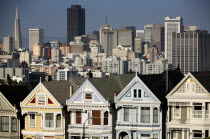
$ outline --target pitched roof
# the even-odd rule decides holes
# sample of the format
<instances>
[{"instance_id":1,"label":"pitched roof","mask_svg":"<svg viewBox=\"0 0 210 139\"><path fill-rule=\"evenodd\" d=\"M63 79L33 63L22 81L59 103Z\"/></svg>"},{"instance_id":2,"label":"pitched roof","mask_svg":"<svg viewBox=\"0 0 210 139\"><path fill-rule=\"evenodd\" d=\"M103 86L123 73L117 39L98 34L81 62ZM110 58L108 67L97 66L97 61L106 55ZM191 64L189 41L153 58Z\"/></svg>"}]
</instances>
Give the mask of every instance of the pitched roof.
<instances>
[{"instance_id":1,"label":"pitched roof","mask_svg":"<svg viewBox=\"0 0 210 139\"><path fill-rule=\"evenodd\" d=\"M191 73L199 82L210 94L210 71L207 72L191 72Z\"/></svg>"},{"instance_id":2,"label":"pitched roof","mask_svg":"<svg viewBox=\"0 0 210 139\"><path fill-rule=\"evenodd\" d=\"M1 86L0 87L0 91L4 96L11 104L11 105L16 106L17 109L20 109L20 102L22 101L27 97L31 90L26 86L25 85L19 86L9 86L3 85Z\"/></svg>"},{"instance_id":3,"label":"pitched roof","mask_svg":"<svg viewBox=\"0 0 210 139\"><path fill-rule=\"evenodd\" d=\"M160 73L162 74L145 75L139 75L139 77L145 84L153 93L160 101L164 101L165 98L168 93L184 78L184 76L181 72L175 71L168 71L168 91L166 91L166 72Z\"/></svg>"},{"instance_id":4,"label":"pitched roof","mask_svg":"<svg viewBox=\"0 0 210 139\"><path fill-rule=\"evenodd\" d=\"M69 97L70 93L70 82L68 81L51 81L49 82L42 82L43 84L47 89L55 98L56 100L64 106L66 106L66 99Z\"/></svg>"}]
</instances>

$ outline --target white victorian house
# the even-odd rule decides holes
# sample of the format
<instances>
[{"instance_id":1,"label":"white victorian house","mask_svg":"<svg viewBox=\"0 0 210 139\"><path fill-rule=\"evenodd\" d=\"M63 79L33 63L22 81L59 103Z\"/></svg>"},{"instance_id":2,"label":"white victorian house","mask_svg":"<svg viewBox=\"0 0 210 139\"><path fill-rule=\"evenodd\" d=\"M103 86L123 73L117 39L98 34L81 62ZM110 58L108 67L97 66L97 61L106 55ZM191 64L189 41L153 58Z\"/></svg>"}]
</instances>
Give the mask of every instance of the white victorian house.
<instances>
[{"instance_id":1,"label":"white victorian house","mask_svg":"<svg viewBox=\"0 0 210 139\"><path fill-rule=\"evenodd\" d=\"M165 134L165 124L164 119L166 118L164 106L164 100L166 92L165 73L160 74L152 75L143 75L135 76L115 98L115 104L117 111L116 134L116 139L164 139L165 137L164 132ZM173 78L169 78L169 89L172 89L184 76L178 72L174 71L169 73L169 77L173 77L177 80L170 80Z\"/></svg>"},{"instance_id":2,"label":"white victorian house","mask_svg":"<svg viewBox=\"0 0 210 139\"><path fill-rule=\"evenodd\" d=\"M78 83L72 80L71 84L76 84L72 86L74 91L73 95L67 100L67 108L70 113L71 121L68 130L70 139L79 139L84 137L91 139L115 139L116 135L115 136L115 131L116 115L114 103L114 93L120 92L124 85L124 83L127 84L127 80L132 79L129 77L125 78L127 75L119 75L112 78L95 78L91 79L91 78L87 79L82 83ZM121 88L119 84L121 84Z\"/></svg>"},{"instance_id":3,"label":"white victorian house","mask_svg":"<svg viewBox=\"0 0 210 139\"><path fill-rule=\"evenodd\" d=\"M205 137L209 137L210 135L210 72L191 72L193 73L188 73L172 91L167 95L168 105L168 109L167 116L168 114L167 127L167 133L168 139L201 139Z\"/></svg>"}]
</instances>

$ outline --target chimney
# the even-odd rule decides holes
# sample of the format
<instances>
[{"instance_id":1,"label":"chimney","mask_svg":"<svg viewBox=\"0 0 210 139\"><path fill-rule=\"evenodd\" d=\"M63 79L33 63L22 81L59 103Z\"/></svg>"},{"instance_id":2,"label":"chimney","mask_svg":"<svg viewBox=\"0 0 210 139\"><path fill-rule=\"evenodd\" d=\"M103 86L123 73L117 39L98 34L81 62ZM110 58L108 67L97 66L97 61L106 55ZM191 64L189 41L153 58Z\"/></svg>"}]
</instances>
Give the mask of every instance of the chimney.
<instances>
[{"instance_id":1,"label":"chimney","mask_svg":"<svg viewBox=\"0 0 210 139\"><path fill-rule=\"evenodd\" d=\"M70 92L69 97L73 96L72 95L72 85L70 85Z\"/></svg>"}]
</instances>

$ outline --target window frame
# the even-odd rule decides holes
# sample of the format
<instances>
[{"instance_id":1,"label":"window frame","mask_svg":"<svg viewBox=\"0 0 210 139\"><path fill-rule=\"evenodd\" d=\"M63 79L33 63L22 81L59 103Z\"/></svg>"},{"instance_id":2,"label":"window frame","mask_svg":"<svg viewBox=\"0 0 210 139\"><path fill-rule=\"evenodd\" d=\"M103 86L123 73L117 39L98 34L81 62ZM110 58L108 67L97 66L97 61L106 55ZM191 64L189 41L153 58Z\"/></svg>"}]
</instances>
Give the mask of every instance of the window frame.
<instances>
[{"instance_id":1,"label":"window frame","mask_svg":"<svg viewBox=\"0 0 210 139\"><path fill-rule=\"evenodd\" d=\"M101 125L101 121L102 119L101 119L101 110L92 110L92 118L91 119L92 119L92 124L93 126L98 126ZM100 112L98 113L100 115L97 117L94 115L94 111L96 112ZM94 124L94 120L96 120ZM97 122L100 122L100 123L97 123ZM99 121L96 121L99 120ZM95 124L96 123L96 124Z\"/></svg>"},{"instance_id":2,"label":"window frame","mask_svg":"<svg viewBox=\"0 0 210 139\"><path fill-rule=\"evenodd\" d=\"M29 114L29 127L33 128L36 127L36 114ZM31 116L34 115L34 125L31 125Z\"/></svg>"},{"instance_id":3,"label":"window frame","mask_svg":"<svg viewBox=\"0 0 210 139\"><path fill-rule=\"evenodd\" d=\"M17 118L16 117L13 117L11 118L11 132L17 132ZM15 123L12 121L15 120ZM15 130L14 130L14 127L15 127ZM15 125L15 126L14 126Z\"/></svg>"},{"instance_id":4,"label":"window frame","mask_svg":"<svg viewBox=\"0 0 210 139\"><path fill-rule=\"evenodd\" d=\"M75 124L82 124L82 112L80 111L76 111L75 114ZM79 121L80 119L80 122L77 122L77 118L79 118L80 117ZM78 117L77 114L80 114Z\"/></svg>"},{"instance_id":5,"label":"window frame","mask_svg":"<svg viewBox=\"0 0 210 139\"><path fill-rule=\"evenodd\" d=\"M129 122L130 120L130 108L124 108L123 111L123 121L125 122ZM127 114L127 118L126 116Z\"/></svg>"},{"instance_id":6,"label":"window frame","mask_svg":"<svg viewBox=\"0 0 210 139\"><path fill-rule=\"evenodd\" d=\"M10 129L9 124L9 120L10 120L9 116L1 116L0 119L1 117L0 121L1 119L1 132L9 132L9 127ZM8 118L8 123L5 122L5 123L2 122L2 118ZM5 127L6 125L7 127L8 128L4 128L7 130L2 130L3 128L3 123Z\"/></svg>"},{"instance_id":7,"label":"window frame","mask_svg":"<svg viewBox=\"0 0 210 139\"><path fill-rule=\"evenodd\" d=\"M143 97L142 94L143 90L140 88L141 89L137 88L135 88L133 89L132 98L134 99L138 99ZM140 94L140 95L139 96L139 94Z\"/></svg>"},{"instance_id":8,"label":"window frame","mask_svg":"<svg viewBox=\"0 0 210 139\"><path fill-rule=\"evenodd\" d=\"M186 92L189 93L196 93L196 83L194 82L187 82L186 85ZM189 89L188 91L188 87L189 85Z\"/></svg>"},{"instance_id":9,"label":"window frame","mask_svg":"<svg viewBox=\"0 0 210 139\"><path fill-rule=\"evenodd\" d=\"M55 118L56 118L56 128L61 128L62 126L62 116L59 112L59 114L57 114ZM60 121L60 126L58 126L58 121ZM58 116L60 116L60 120L58 120Z\"/></svg>"},{"instance_id":10,"label":"window frame","mask_svg":"<svg viewBox=\"0 0 210 139\"><path fill-rule=\"evenodd\" d=\"M104 125L109 125L109 112L107 111L105 112L104 113ZM105 115L106 113L107 115L108 116ZM105 123L106 120L107 123Z\"/></svg>"},{"instance_id":11,"label":"window frame","mask_svg":"<svg viewBox=\"0 0 210 139\"><path fill-rule=\"evenodd\" d=\"M179 106L174 106L173 109L173 119L176 119L181 118L181 107ZM179 115L177 115L179 116L175 115L175 111L178 107L179 108L178 111Z\"/></svg>"},{"instance_id":12,"label":"window frame","mask_svg":"<svg viewBox=\"0 0 210 139\"><path fill-rule=\"evenodd\" d=\"M153 123L157 124L158 122L159 124L159 109L157 108L153 108ZM158 115L154 115L155 110L157 110L157 114ZM155 117L156 116L157 118L157 122L154 121Z\"/></svg>"},{"instance_id":13,"label":"window frame","mask_svg":"<svg viewBox=\"0 0 210 139\"><path fill-rule=\"evenodd\" d=\"M54 122L55 122L55 120L54 113L45 113L45 117L44 126L46 128L55 128L55 126L56 126ZM52 124L54 125L49 127L45 125L47 124L46 118L47 114L49 116L48 114L53 114L51 116L54 118L51 120L50 118L49 123L50 121L54 121L51 123L54 123Z\"/></svg>"},{"instance_id":14,"label":"window frame","mask_svg":"<svg viewBox=\"0 0 210 139\"><path fill-rule=\"evenodd\" d=\"M141 123L150 123L151 121L151 117L150 119L151 113L150 115L151 108L149 107L141 107ZM147 110L145 109L149 110L149 115L143 115L142 109L143 110L143 109ZM143 122L143 117L148 117L149 118L149 122L144 122L145 120Z\"/></svg>"},{"instance_id":15,"label":"window frame","mask_svg":"<svg viewBox=\"0 0 210 139\"><path fill-rule=\"evenodd\" d=\"M85 97L84 96L85 100L92 100L93 98L93 97L92 93L85 93ZM87 95L92 95L91 96L91 98L87 98L86 94ZM90 97L90 96L89 96L89 97Z\"/></svg>"},{"instance_id":16,"label":"window frame","mask_svg":"<svg viewBox=\"0 0 210 139\"><path fill-rule=\"evenodd\" d=\"M47 99L46 94L42 93L38 93L40 94L37 94L37 98L36 101L37 101L37 105L46 106ZM44 102L39 102L40 98L40 97L44 97Z\"/></svg>"}]
</instances>

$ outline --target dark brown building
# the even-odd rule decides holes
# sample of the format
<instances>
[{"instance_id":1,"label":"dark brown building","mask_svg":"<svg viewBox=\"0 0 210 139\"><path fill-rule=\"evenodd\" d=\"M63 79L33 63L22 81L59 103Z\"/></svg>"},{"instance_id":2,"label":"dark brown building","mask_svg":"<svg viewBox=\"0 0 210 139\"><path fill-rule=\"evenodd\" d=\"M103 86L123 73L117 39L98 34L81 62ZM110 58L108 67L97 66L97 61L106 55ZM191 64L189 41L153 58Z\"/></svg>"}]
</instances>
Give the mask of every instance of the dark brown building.
<instances>
[{"instance_id":1,"label":"dark brown building","mask_svg":"<svg viewBox=\"0 0 210 139\"><path fill-rule=\"evenodd\" d=\"M81 6L79 5L71 5L71 8L67 8L67 42L73 41L75 36L80 36L85 35L85 9L81 8Z\"/></svg>"}]
</instances>

